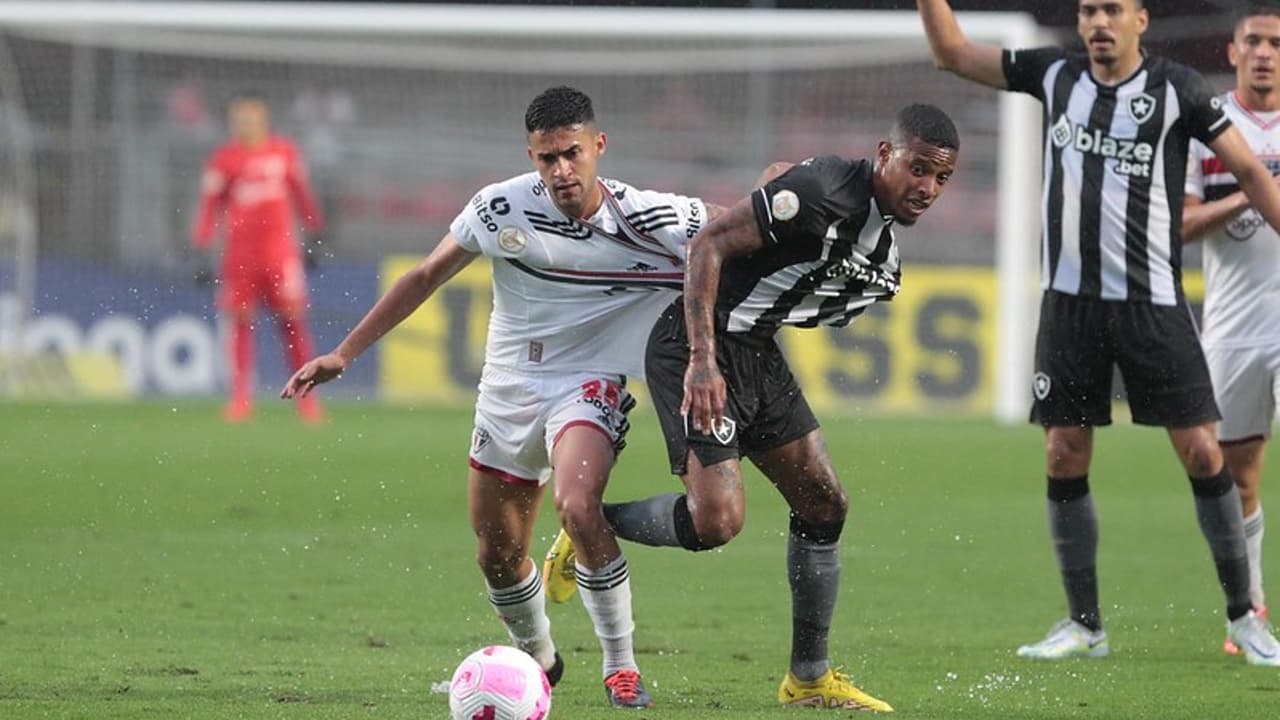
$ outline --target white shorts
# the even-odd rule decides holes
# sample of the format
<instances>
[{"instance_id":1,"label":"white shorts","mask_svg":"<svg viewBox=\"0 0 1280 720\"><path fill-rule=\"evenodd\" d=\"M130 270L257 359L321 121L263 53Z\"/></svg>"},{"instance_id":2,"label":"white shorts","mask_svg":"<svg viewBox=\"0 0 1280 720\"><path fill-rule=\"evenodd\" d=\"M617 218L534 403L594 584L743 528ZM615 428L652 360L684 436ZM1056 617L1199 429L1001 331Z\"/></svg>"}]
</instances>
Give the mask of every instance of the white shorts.
<instances>
[{"instance_id":1,"label":"white shorts","mask_svg":"<svg viewBox=\"0 0 1280 720\"><path fill-rule=\"evenodd\" d=\"M522 374L486 366L480 381L470 453L470 466L515 484L544 485L551 476L550 456L558 439L570 427L584 425L597 429L607 437L618 453L623 449L629 425L627 415L636 402L625 388L623 376L596 373Z\"/></svg>"},{"instance_id":2,"label":"white shorts","mask_svg":"<svg viewBox=\"0 0 1280 720\"><path fill-rule=\"evenodd\" d=\"M1205 350L1215 394L1223 419L1219 426L1219 440L1226 442L1241 441L1269 437L1280 391L1280 344L1261 347L1235 348L1211 347Z\"/></svg>"}]
</instances>

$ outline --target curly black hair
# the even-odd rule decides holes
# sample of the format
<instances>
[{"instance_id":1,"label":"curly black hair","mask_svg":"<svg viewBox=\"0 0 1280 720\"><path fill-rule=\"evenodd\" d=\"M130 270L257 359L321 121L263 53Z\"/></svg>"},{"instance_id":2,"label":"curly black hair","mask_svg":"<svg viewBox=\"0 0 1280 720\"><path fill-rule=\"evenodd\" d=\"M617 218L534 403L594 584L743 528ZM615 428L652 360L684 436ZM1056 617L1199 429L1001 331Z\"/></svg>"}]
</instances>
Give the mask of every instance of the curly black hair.
<instances>
[{"instance_id":1,"label":"curly black hair","mask_svg":"<svg viewBox=\"0 0 1280 720\"><path fill-rule=\"evenodd\" d=\"M595 115L591 98L579 90L565 86L557 86L545 90L532 100L525 114L525 122L526 132L547 131L559 128L595 123Z\"/></svg>"}]
</instances>

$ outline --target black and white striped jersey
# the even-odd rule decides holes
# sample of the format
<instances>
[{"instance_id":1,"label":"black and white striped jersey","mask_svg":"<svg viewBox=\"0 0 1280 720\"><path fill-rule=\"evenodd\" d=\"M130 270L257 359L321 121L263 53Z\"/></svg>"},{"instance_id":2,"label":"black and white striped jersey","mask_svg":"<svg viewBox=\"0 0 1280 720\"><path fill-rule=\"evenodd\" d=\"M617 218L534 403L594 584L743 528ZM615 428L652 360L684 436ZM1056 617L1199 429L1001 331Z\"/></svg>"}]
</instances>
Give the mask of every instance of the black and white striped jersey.
<instances>
[{"instance_id":1,"label":"black and white striped jersey","mask_svg":"<svg viewBox=\"0 0 1280 720\"><path fill-rule=\"evenodd\" d=\"M1181 303L1181 217L1188 144L1192 137L1208 144L1232 124L1205 79L1191 69L1163 58L1147 55L1134 75L1115 85L1098 84L1090 74L1088 56L1055 48L1004 50L1003 69L1009 89L1034 96L1043 103L1042 287L1081 296L1172 305Z\"/></svg>"},{"instance_id":2,"label":"black and white striped jersey","mask_svg":"<svg viewBox=\"0 0 1280 720\"><path fill-rule=\"evenodd\" d=\"M717 304L718 324L727 331L764 338L774 335L782 324L803 327L846 325L876 301L891 299L900 289L899 255L892 231L892 218L877 207L873 194L871 160L852 161L825 155L799 164L752 194L753 210L765 247L749 255L730 258L722 268Z\"/></svg>"}]
</instances>

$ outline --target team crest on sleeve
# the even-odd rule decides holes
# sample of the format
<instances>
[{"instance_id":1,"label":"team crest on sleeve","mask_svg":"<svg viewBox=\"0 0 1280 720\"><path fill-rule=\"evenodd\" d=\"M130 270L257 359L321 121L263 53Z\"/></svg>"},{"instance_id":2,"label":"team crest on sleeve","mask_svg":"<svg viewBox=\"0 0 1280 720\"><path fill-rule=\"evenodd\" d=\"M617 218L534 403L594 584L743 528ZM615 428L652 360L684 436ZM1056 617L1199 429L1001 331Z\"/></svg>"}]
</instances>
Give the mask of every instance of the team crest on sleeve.
<instances>
[{"instance_id":1,"label":"team crest on sleeve","mask_svg":"<svg viewBox=\"0 0 1280 720\"><path fill-rule=\"evenodd\" d=\"M513 226L504 226L499 231L497 235L497 242L501 249L509 253L518 254L524 251L527 245L527 236L520 228Z\"/></svg>"},{"instance_id":2,"label":"team crest on sleeve","mask_svg":"<svg viewBox=\"0 0 1280 720\"><path fill-rule=\"evenodd\" d=\"M1156 106L1156 101L1154 97L1144 92L1142 92L1129 98L1127 104L1127 108L1130 115L1134 122L1140 125L1144 123L1151 118L1154 113Z\"/></svg>"},{"instance_id":3,"label":"team crest on sleeve","mask_svg":"<svg viewBox=\"0 0 1280 720\"><path fill-rule=\"evenodd\" d=\"M773 195L771 202L771 211L775 220L787 221L792 219L798 214L800 207L800 202L796 193L790 190L783 190Z\"/></svg>"}]
</instances>

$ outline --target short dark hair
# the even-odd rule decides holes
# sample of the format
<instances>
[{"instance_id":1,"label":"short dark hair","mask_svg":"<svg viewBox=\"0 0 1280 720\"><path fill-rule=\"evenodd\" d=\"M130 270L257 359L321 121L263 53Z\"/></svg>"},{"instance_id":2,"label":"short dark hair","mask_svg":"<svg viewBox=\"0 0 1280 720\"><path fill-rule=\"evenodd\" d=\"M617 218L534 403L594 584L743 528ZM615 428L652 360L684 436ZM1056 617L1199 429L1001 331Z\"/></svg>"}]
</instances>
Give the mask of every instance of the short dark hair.
<instances>
[{"instance_id":1,"label":"short dark hair","mask_svg":"<svg viewBox=\"0 0 1280 720\"><path fill-rule=\"evenodd\" d=\"M893 142L907 142L915 137L927 143L938 147L959 150L959 137L957 129L950 117L938 107L929 104L917 103L902 107L897 114L892 133Z\"/></svg>"},{"instance_id":2,"label":"short dark hair","mask_svg":"<svg viewBox=\"0 0 1280 720\"><path fill-rule=\"evenodd\" d=\"M1248 6L1236 14L1236 19L1233 29L1238 31L1246 19L1258 16L1269 16L1280 17L1280 5L1269 3L1255 3Z\"/></svg>"},{"instance_id":3,"label":"short dark hair","mask_svg":"<svg viewBox=\"0 0 1280 720\"><path fill-rule=\"evenodd\" d=\"M526 132L545 131L566 127L595 123L595 115L591 98L579 90L565 86L557 86L545 90L532 100L525 114L525 124Z\"/></svg>"}]
</instances>

